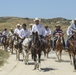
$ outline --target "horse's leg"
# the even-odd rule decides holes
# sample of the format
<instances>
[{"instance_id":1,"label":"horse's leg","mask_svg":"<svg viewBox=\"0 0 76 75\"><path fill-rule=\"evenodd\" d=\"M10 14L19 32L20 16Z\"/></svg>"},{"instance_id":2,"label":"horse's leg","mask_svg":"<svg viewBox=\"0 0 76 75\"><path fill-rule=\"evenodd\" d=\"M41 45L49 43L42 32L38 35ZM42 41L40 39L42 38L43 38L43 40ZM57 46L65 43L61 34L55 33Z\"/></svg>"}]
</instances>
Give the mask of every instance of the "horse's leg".
<instances>
[{"instance_id":1,"label":"horse's leg","mask_svg":"<svg viewBox=\"0 0 76 75\"><path fill-rule=\"evenodd\" d=\"M76 69L76 54L75 56L75 71Z\"/></svg>"},{"instance_id":2,"label":"horse's leg","mask_svg":"<svg viewBox=\"0 0 76 75\"><path fill-rule=\"evenodd\" d=\"M40 62L41 64L41 52L39 52L38 57L38 69L41 70L40 64L41 66Z\"/></svg>"},{"instance_id":3,"label":"horse's leg","mask_svg":"<svg viewBox=\"0 0 76 75\"><path fill-rule=\"evenodd\" d=\"M72 56L70 52L69 51L70 61L71 66L72 64Z\"/></svg>"},{"instance_id":4,"label":"horse's leg","mask_svg":"<svg viewBox=\"0 0 76 75\"><path fill-rule=\"evenodd\" d=\"M60 54L60 60L61 62L62 51L61 49Z\"/></svg>"},{"instance_id":5,"label":"horse's leg","mask_svg":"<svg viewBox=\"0 0 76 75\"><path fill-rule=\"evenodd\" d=\"M56 55L59 62L59 52L56 51Z\"/></svg>"},{"instance_id":6,"label":"horse's leg","mask_svg":"<svg viewBox=\"0 0 76 75\"><path fill-rule=\"evenodd\" d=\"M28 64L29 53L26 48L26 54L25 58L26 60L26 64Z\"/></svg>"},{"instance_id":7,"label":"horse's leg","mask_svg":"<svg viewBox=\"0 0 76 75\"><path fill-rule=\"evenodd\" d=\"M16 50L16 61L18 57L17 52L17 48Z\"/></svg>"},{"instance_id":8,"label":"horse's leg","mask_svg":"<svg viewBox=\"0 0 76 75\"><path fill-rule=\"evenodd\" d=\"M20 54L18 48L16 51L16 59L20 60Z\"/></svg>"},{"instance_id":9,"label":"horse's leg","mask_svg":"<svg viewBox=\"0 0 76 75\"><path fill-rule=\"evenodd\" d=\"M73 58L74 70L76 70L76 55L74 55Z\"/></svg>"},{"instance_id":10,"label":"horse's leg","mask_svg":"<svg viewBox=\"0 0 76 75\"><path fill-rule=\"evenodd\" d=\"M44 58L46 61L46 49L44 49Z\"/></svg>"},{"instance_id":11,"label":"horse's leg","mask_svg":"<svg viewBox=\"0 0 76 75\"><path fill-rule=\"evenodd\" d=\"M37 56L35 51L34 53L34 61L35 65L34 66L34 71L37 67Z\"/></svg>"},{"instance_id":12,"label":"horse's leg","mask_svg":"<svg viewBox=\"0 0 76 75\"><path fill-rule=\"evenodd\" d=\"M12 49L11 53L13 54L13 42L12 45Z\"/></svg>"}]
</instances>

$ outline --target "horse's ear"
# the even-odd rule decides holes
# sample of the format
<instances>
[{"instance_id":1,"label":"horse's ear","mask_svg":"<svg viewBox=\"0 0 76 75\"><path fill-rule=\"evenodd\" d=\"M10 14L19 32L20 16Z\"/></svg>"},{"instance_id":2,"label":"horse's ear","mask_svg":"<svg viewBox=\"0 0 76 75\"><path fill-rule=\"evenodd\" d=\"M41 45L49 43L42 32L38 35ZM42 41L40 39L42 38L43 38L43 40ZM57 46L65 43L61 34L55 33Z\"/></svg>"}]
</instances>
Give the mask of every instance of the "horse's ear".
<instances>
[{"instance_id":1,"label":"horse's ear","mask_svg":"<svg viewBox=\"0 0 76 75\"><path fill-rule=\"evenodd\" d=\"M38 32L36 30L36 35L38 35Z\"/></svg>"},{"instance_id":2,"label":"horse's ear","mask_svg":"<svg viewBox=\"0 0 76 75\"><path fill-rule=\"evenodd\" d=\"M32 36L33 35L36 33L32 32Z\"/></svg>"}]
</instances>

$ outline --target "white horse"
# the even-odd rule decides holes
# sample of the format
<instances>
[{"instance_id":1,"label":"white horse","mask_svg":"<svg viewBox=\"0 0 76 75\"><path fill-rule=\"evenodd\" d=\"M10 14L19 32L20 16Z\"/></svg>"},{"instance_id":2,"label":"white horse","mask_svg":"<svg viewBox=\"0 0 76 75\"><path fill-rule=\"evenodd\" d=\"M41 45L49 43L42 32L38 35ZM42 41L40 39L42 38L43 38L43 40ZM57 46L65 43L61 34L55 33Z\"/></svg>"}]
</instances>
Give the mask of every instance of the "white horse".
<instances>
[{"instance_id":1,"label":"white horse","mask_svg":"<svg viewBox=\"0 0 76 75\"><path fill-rule=\"evenodd\" d=\"M28 60L30 52L30 50L28 50L28 44L31 39L32 38L25 38L22 44L23 50L23 62L24 60L25 64L28 64Z\"/></svg>"}]
</instances>

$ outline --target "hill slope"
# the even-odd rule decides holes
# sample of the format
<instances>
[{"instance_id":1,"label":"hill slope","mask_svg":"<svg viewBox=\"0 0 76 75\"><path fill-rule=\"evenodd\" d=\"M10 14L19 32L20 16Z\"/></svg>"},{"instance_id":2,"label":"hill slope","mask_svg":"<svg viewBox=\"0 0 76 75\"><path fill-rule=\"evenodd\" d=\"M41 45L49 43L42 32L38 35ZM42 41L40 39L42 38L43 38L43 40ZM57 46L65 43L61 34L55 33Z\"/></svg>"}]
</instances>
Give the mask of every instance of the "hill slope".
<instances>
[{"instance_id":1,"label":"hill slope","mask_svg":"<svg viewBox=\"0 0 76 75\"><path fill-rule=\"evenodd\" d=\"M15 28L17 23L24 24L22 23L26 23L28 26L30 23L34 23L33 19L29 18L25 18L13 17L0 17L0 30L3 30L5 27L9 29L9 28L13 27L11 28ZM41 19L41 24L45 25L49 25L49 26L51 29L52 31L54 27L55 29L55 25L58 24L62 25L62 29L64 26L64 28L68 28L66 27L70 24L70 20L63 18L55 18L51 19Z\"/></svg>"}]
</instances>

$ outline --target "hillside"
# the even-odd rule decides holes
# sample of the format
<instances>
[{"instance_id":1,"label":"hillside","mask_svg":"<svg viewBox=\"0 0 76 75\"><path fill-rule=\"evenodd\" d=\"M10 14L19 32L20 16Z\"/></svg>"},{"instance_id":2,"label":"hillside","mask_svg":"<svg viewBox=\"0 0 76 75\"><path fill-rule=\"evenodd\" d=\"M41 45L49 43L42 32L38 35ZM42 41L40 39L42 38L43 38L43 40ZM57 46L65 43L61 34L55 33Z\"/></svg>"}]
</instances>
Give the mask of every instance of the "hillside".
<instances>
[{"instance_id":1,"label":"hillside","mask_svg":"<svg viewBox=\"0 0 76 75\"><path fill-rule=\"evenodd\" d=\"M9 28L13 27L11 28L15 28L17 23L23 24L24 23L25 23L29 26L30 23L34 23L33 19L29 18L25 18L13 17L0 17L0 30L3 30L5 27L9 29ZM67 27L70 23L70 20L63 18L54 18L52 19L41 19L41 24L45 25L49 25L49 26L51 29L52 31L54 29L56 24L60 24L64 30L65 31Z\"/></svg>"}]
</instances>

